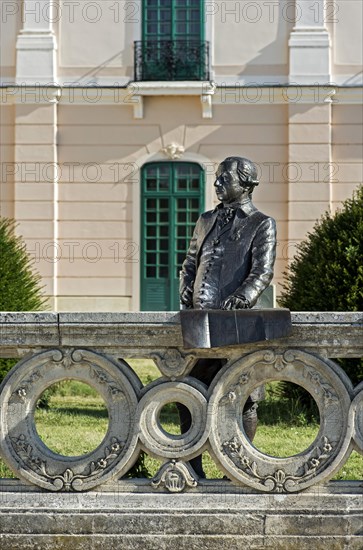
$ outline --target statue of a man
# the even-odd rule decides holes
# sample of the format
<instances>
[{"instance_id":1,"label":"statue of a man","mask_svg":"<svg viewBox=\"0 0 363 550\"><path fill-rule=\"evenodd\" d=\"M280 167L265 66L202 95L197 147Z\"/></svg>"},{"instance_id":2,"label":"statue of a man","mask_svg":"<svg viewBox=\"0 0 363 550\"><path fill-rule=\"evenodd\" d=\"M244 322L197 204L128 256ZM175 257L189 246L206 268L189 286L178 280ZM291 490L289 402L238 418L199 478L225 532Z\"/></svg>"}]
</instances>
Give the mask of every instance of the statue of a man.
<instances>
[{"instance_id":1,"label":"statue of a man","mask_svg":"<svg viewBox=\"0 0 363 550\"><path fill-rule=\"evenodd\" d=\"M222 309L227 310L252 308L272 280L276 249L276 226L275 221L258 210L253 204L251 199L253 190L258 184L256 165L248 159L239 157L228 157L219 166L216 173L215 192L220 202L215 209L202 214L198 220L180 276L180 300L183 308L206 309ZM257 388L249 398L244 408L243 417L244 429L251 442L255 434L257 425L257 402L263 398L263 388ZM190 374L208 385L226 361L220 360L200 359ZM191 424L190 412L184 406L179 405L182 432L186 433ZM190 462L198 475L204 476L200 456Z\"/></svg>"},{"instance_id":2,"label":"statue of a man","mask_svg":"<svg viewBox=\"0 0 363 550\"><path fill-rule=\"evenodd\" d=\"M276 228L275 221L258 210L253 204L251 198L254 187L258 184L256 167L250 160L239 157L228 157L219 166L216 173L215 189L217 197L221 202L214 210L203 213L197 222L187 255L182 267L180 285L180 299L182 304L188 308L203 309L241 309L252 308L256 303L259 296L272 280L276 246Z\"/></svg>"}]
</instances>

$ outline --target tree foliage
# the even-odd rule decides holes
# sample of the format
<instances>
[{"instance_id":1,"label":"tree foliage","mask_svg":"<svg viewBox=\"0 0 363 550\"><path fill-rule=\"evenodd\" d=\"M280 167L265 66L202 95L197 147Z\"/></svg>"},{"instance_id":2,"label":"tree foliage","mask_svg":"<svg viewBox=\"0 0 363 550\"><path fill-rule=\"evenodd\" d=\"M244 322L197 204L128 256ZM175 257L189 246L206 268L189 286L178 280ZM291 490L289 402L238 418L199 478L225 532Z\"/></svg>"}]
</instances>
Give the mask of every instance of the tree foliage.
<instances>
[{"instance_id":1,"label":"tree foliage","mask_svg":"<svg viewBox=\"0 0 363 550\"><path fill-rule=\"evenodd\" d=\"M341 209L333 215L326 213L303 242L298 245L296 254L285 276L285 282L279 304L294 311L359 311L363 309L363 185L354 194L352 198L345 201ZM362 379L363 371L362 361L353 359L340 361L354 383L358 383Z\"/></svg>"},{"instance_id":2,"label":"tree foliage","mask_svg":"<svg viewBox=\"0 0 363 550\"><path fill-rule=\"evenodd\" d=\"M43 295L41 284L41 278L34 270L33 265L33 261L29 256L21 237L15 235L15 225L14 221L6 218L0 218L0 311L38 311L47 308L47 302ZM0 383L5 376L16 361L9 359L0 359Z\"/></svg>"},{"instance_id":3,"label":"tree foliage","mask_svg":"<svg viewBox=\"0 0 363 550\"><path fill-rule=\"evenodd\" d=\"M14 231L15 227L14 221L4 218L0 218L0 285L1 289L0 298L0 311L38 311L43 309L46 305L46 300L43 295L41 287L41 276L34 272L33 261L29 256L21 237L15 235Z\"/></svg>"}]
</instances>

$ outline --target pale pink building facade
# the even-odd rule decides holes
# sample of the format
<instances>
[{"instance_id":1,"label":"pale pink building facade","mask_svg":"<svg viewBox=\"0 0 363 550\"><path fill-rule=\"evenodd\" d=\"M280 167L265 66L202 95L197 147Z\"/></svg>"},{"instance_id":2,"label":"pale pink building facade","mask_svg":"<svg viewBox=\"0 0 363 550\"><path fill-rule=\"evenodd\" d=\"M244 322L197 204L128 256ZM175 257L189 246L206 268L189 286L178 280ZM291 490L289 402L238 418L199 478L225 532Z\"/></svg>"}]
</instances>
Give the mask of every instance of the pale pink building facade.
<instances>
[{"instance_id":1,"label":"pale pink building facade","mask_svg":"<svg viewBox=\"0 0 363 550\"><path fill-rule=\"evenodd\" d=\"M145 167L165 165L171 174L177 173L176 164L201 167L199 206L205 210L215 205L213 186L215 167L225 156L234 154L248 157L258 163L261 183L254 193L256 207L276 218L278 230L278 252L274 281L277 295L288 260L295 248L326 210L334 211L362 181L362 3L355 0L301 0L202 2L186 0L187 15L198 8L198 41L208 44L200 76L191 80L160 78L160 68L143 80L141 71L135 80L135 41L141 43L141 57L149 55L143 47L155 27L162 34L162 18L153 11L169 9L178 30L177 0L128 0L76 1L21 0L2 2L1 67L1 172L0 215L14 218L42 277L54 311L127 311L145 309L147 243L150 235L145 232L148 176ZM174 309L167 300L161 309ZM179 227L172 219L169 232ZM179 39L168 35L168 44ZM153 27L154 16L159 26Z\"/></svg>"}]
</instances>

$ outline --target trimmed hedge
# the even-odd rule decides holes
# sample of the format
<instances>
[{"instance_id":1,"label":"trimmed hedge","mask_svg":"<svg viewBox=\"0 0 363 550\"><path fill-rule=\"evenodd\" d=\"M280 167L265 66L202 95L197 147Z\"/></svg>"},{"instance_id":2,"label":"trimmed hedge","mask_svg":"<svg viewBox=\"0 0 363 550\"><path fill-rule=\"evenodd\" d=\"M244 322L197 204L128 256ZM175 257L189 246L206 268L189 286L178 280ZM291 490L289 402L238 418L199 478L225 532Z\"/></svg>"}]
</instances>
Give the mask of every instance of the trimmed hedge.
<instances>
[{"instance_id":1,"label":"trimmed hedge","mask_svg":"<svg viewBox=\"0 0 363 550\"><path fill-rule=\"evenodd\" d=\"M279 300L280 305L294 311L359 311L363 309L363 185L354 194L352 198L347 200L343 203L342 208L332 215L326 213L303 242L298 245L297 252L288 269L285 273L285 282L283 286L283 292ZM354 384L358 384L363 378L363 362L359 359L345 359L338 361L346 371Z\"/></svg>"},{"instance_id":2,"label":"trimmed hedge","mask_svg":"<svg viewBox=\"0 0 363 550\"><path fill-rule=\"evenodd\" d=\"M41 285L41 277L34 271L33 266L34 261L29 257L21 237L15 235L15 221L5 218L0 218L0 311L38 311L47 309L47 300L44 298ZM12 367L16 362L16 360L10 359L0 359L0 383Z\"/></svg>"}]
</instances>

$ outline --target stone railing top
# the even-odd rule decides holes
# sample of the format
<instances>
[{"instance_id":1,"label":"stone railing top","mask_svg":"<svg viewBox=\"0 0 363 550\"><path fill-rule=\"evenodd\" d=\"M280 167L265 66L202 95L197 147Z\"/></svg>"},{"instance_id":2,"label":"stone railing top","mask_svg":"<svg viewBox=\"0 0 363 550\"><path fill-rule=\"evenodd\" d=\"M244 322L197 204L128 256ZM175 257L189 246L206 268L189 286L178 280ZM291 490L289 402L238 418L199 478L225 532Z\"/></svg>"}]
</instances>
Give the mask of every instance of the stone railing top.
<instances>
[{"instance_id":1,"label":"stone railing top","mask_svg":"<svg viewBox=\"0 0 363 550\"><path fill-rule=\"evenodd\" d=\"M60 324L101 324L105 323L128 324L180 324L180 313L169 311L167 312L59 312L0 312L0 324ZM292 324L338 324L353 325L358 324L363 326L363 312L291 312Z\"/></svg>"},{"instance_id":2,"label":"stone railing top","mask_svg":"<svg viewBox=\"0 0 363 550\"><path fill-rule=\"evenodd\" d=\"M0 312L0 357L21 357L33 350L63 347L77 347L90 348L120 357L120 348L126 349L129 356L145 356L155 349L176 348L183 350L183 342L179 312L126 312L122 313L104 312ZM291 336L268 341L268 348L293 348L310 350L330 358L347 357L360 357L363 352L363 312L292 312L292 331ZM198 350L198 356L216 355L224 358L226 350L247 353L266 346L266 341L248 344L203 350Z\"/></svg>"},{"instance_id":3,"label":"stone railing top","mask_svg":"<svg viewBox=\"0 0 363 550\"><path fill-rule=\"evenodd\" d=\"M101 324L105 323L130 324L162 324L169 323L176 324L180 323L180 317L179 312L84 312L0 312L0 323L11 324L45 323L48 324Z\"/></svg>"}]
</instances>

